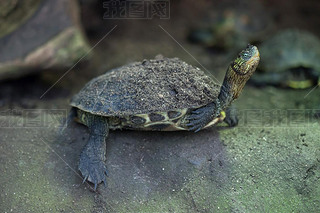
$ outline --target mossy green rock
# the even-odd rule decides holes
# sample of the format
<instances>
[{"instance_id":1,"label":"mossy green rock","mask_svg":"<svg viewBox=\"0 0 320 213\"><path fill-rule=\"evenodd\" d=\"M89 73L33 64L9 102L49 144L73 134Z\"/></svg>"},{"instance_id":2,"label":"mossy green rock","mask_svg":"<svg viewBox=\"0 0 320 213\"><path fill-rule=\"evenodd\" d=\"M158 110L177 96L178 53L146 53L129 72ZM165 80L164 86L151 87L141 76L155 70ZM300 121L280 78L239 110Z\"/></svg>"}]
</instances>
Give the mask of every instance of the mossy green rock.
<instances>
[{"instance_id":1,"label":"mossy green rock","mask_svg":"<svg viewBox=\"0 0 320 213\"><path fill-rule=\"evenodd\" d=\"M43 0L31 0L27 1L21 0L4 0L0 2L0 38L10 33L27 21L37 10L42 1Z\"/></svg>"},{"instance_id":2,"label":"mossy green rock","mask_svg":"<svg viewBox=\"0 0 320 213\"><path fill-rule=\"evenodd\" d=\"M22 1L14 0L16 1L2 1L3 7L0 13L0 33L0 80L17 77L31 73L49 69L60 68L67 69L73 65L89 51L89 46L79 24L79 17L78 4L75 0L69 1L65 0L57 1L42 0Z\"/></svg>"}]
</instances>

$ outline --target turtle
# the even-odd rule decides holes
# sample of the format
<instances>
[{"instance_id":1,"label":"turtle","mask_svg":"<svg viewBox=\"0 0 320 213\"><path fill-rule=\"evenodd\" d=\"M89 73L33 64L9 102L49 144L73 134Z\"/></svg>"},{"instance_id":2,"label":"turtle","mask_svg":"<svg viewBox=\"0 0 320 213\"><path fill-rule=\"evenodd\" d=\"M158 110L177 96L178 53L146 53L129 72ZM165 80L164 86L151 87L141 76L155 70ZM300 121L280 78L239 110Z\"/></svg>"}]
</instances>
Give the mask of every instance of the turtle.
<instances>
[{"instance_id":1,"label":"turtle","mask_svg":"<svg viewBox=\"0 0 320 213\"><path fill-rule=\"evenodd\" d=\"M255 42L260 41L263 36L273 29L274 23L273 16L259 1L243 0L229 0L225 1L218 1L212 4L212 8L205 14L202 22L199 27L190 31L188 38L191 42L199 44L207 47L211 47L222 50L228 50L232 49L236 50L249 42Z\"/></svg>"},{"instance_id":2,"label":"turtle","mask_svg":"<svg viewBox=\"0 0 320 213\"><path fill-rule=\"evenodd\" d=\"M167 58L160 55L154 59L131 63L107 72L89 81L71 100L71 109L65 125L75 120L89 127L90 135L88 141L80 155L79 169L85 181L93 182L95 191L100 182L106 183L106 138L109 134L109 130L120 129L154 131L175 131L184 130L197 132L220 122L226 118L226 122L231 126L236 125L237 121L228 116L228 108L233 101L238 98L247 81L254 72L260 60L259 52L256 46L250 45L241 51L234 61L229 65L222 85L218 84L201 70L177 58Z\"/></svg>"},{"instance_id":3,"label":"turtle","mask_svg":"<svg viewBox=\"0 0 320 213\"><path fill-rule=\"evenodd\" d=\"M303 89L319 84L320 68L320 41L318 37L308 31L297 29L287 29L279 32L262 43L259 47L262 57L262 59L257 71L256 75L249 80L254 84L260 86L269 85L293 88L296 89Z\"/></svg>"}]
</instances>

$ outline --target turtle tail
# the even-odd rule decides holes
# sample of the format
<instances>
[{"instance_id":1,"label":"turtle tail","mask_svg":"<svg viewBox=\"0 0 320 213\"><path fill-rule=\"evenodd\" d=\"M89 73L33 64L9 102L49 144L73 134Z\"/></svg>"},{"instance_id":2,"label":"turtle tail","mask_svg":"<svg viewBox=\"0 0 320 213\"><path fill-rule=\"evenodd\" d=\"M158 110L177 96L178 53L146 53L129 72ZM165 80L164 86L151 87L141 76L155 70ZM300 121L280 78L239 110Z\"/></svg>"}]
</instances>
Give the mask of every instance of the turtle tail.
<instances>
[{"instance_id":1,"label":"turtle tail","mask_svg":"<svg viewBox=\"0 0 320 213\"><path fill-rule=\"evenodd\" d=\"M67 117L62 123L64 123L63 126L62 125L59 131L60 135L63 133L68 126L74 119L77 115L76 108L74 107L72 107L69 112L68 116Z\"/></svg>"}]
</instances>

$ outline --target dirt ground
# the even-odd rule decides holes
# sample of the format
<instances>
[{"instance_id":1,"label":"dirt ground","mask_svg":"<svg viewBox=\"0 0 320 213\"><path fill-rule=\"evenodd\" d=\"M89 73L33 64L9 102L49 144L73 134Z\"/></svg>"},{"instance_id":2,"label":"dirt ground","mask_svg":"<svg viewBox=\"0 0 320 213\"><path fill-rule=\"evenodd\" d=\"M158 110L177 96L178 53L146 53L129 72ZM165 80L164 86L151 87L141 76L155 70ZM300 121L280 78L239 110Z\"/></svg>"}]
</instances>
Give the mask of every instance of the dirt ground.
<instances>
[{"instance_id":1,"label":"dirt ground","mask_svg":"<svg viewBox=\"0 0 320 213\"><path fill-rule=\"evenodd\" d=\"M59 127L69 108L68 103L71 97L90 79L120 65L153 57L160 53L168 57L178 57L195 66L208 70L221 82L226 69L234 54L213 52L199 45L189 43L186 36L191 28L197 25L197 17L206 11L206 1L191 1L174 1L171 6L171 17L167 20L102 20L103 8L95 12L96 18L89 10L83 9L83 20L91 45L96 45L90 57L80 63L54 86L44 97L40 99L44 92L64 74L67 70L53 70L22 78L0 83L0 212L7 212L265 212L318 212L320 208L320 120L313 115L320 107L320 89L295 90L270 87L257 88L247 85L241 96L235 103L240 119L238 127L230 128L223 124L197 133L187 132L158 132L112 131L107 140L107 165L109 173L107 186L99 185L95 193L91 184L82 183L82 178L77 168L80 152L89 137L87 127L74 122L63 134L59 136ZM284 1L267 1L266 8L280 11L280 20L278 28L287 27L302 27L320 36L319 26L319 3L315 1L288 3ZM109 32L107 36L101 40Z\"/></svg>"}]
</instances>

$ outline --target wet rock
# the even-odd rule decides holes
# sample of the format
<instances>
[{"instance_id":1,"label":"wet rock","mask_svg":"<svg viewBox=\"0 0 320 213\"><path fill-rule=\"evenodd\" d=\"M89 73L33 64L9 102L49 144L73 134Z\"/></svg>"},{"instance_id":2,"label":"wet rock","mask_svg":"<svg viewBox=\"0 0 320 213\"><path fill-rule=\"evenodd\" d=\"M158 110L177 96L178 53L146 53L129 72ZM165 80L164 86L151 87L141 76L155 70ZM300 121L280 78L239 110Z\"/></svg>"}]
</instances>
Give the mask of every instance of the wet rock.
<instances>
[{"instance_id":1,"label":"wet rock","mask_svg":"<svg viewBox=\"0 0 320 213\"><path fill-rule=\"evenodd\" d=\"M41 0L24 1L16 0L14 1L2 1L3 7L0 11L1 30L0 39L0 79L5 79L23 75L45 69L66 67L70 67L88 51L89 47L83 34L79 22L78 3L74 0L70 1L64 0L57 1Z\"/></svg>"},{"instance_id":2,"label":"wet rock","mask_svg":"<svg viewBox=\"0 0 320 213\"><path fill-rule=\"evenodd\" d=\"M149 132L127 131L112 131L107 142L107 163L109 171L108 186L104 188L101 184L98 189L99 193L96 197L96 203L100 204L98 209L101 211L122 212L166 212L171 209L174 212L195 212L201 209L205 211L210 211L220 205L219 202L224 198L219 198L224 192L228 186L229 179L228 160L225 148L219 138L219 133L213 128L196 133L188 132Z\"/></svg>"}]
</instances>

